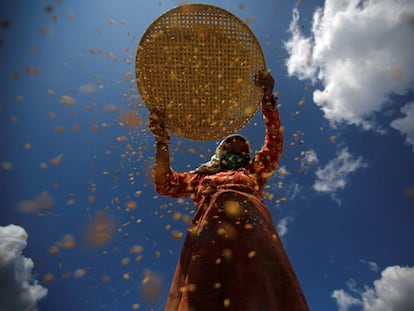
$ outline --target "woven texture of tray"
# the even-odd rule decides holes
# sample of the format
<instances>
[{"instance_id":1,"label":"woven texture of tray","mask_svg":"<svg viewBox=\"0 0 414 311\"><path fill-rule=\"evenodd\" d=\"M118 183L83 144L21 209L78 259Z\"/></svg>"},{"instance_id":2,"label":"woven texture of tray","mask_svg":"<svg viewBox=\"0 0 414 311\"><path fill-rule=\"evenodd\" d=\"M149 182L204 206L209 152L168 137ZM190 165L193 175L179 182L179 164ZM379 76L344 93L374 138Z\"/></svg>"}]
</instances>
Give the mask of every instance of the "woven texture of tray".
<instances>
[{"instance_id":1,"label":"woven texture of tray","mask_svg":"<svg viewBox=\"0 0 414 311\"><path fill-rule=\"evenodd\" d=\"M254 85L253 78L258 71L266 69L263 53L259 42L246 24L234 15L218 7L202 4L184 4L168 11L155 20L147 29L138 46L136 57L136 75L138 88L145 104L150 111L154 109L165 109L167 117L166 126L170 131L179 136L196 140L210 140L220 138L238 131L248 123L255 113L262 96L262 90Z\"/></svg>"}]
</instances>

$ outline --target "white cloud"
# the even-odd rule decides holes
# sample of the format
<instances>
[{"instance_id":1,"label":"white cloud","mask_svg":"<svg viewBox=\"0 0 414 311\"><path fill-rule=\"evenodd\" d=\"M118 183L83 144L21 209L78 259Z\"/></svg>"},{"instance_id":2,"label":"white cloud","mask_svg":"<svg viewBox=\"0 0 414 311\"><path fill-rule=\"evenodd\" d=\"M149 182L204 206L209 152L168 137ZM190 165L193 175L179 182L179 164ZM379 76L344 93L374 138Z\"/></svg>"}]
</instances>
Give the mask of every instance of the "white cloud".
<instances>
[{"instance_id":1,"label":"white cloud","mask_svg":"<svg viewBox=\"0 0 414 311\"><path fill-rule=\"evenodd\" d=\"M326 166L322 168L318 168L316 172L317 179L312 187L318 192L333 193L340 189L346 188L345 187L348 179L348 175L354 172L358 169L367 166L363 161L362 157L355 158L354 156L349 153L347 148L343 148L338 154L337 157L330 161Z\"/></svg>"},{"instance_id":2,"label":"white cloud","mask_svg":"<svg viewBox=\"0 0 414 311\"><path fill-rule=\"evenodd\" d=\"M302 187L297 183L293 183L288 186L286 197L287 196L289 201L293 201L301 192L302 191Z\"/></svg>"},{"instance_id":3,"label":"white cloud","mask_svg":"<svg viewBox=\"0 0 414 311\"><path fill-rule=\"evenodd\" d=\"M287 225L294 220L293 219L292 217L284 217L278 222L277 226L277 230L280 237L282 237L287 234L288 230Z\"/></svg>"},{"instance_id":4,"label":"white cloud","mask_svg":"<svg viewBox=\"0 0 414 311\"><path fill-rule=\"evenodd\" d=\"M373 287L365 286L364 290L356 291L356 294L352 295L341 289L333 291L332 296L336 301L340 311L346 311L353 306L360 306L362 311L409 311L414 310L414 267L390 266L383 270L380 279L373 281Z\"/></svg>"},{"instance_id":5,"label":"white cloud","mask_svg":"<svg viewBox=\"0 0 414 311\"><path fill-rule=\"evenodd\" d=\"M47 294L47 289L38 284L32 277L31 272L34 265L32 260L23 256L21 251L26 247L28 235L24 229L15 225L0 226L0 311L30 310L35 308L38 300L44 298Z\"/></svg>"},{"instance_id":6,"label":"white cloud","mask_svg":"<svg viewBox=\"0 0 414 311\"><path fill-rule=\"evenodd\" d=\"M394 94L403 95L413 90L414 74L414 59L412 55L412 48L414 44L414 38L413 34L414 4L413 0L384 0L380 1L368 0L326 0L323 8L319 8L314 12L311 34L308 38L300 32L298 10L294 9L292 21L290 27L291 38L284 45L290 55L286 62L288 74L297 76L301 80L309 79L314 83L318 81L322 83L324 89L314 91L313 100L323 111L328 120L361 126L366 129L371 129L377 127L370 119L374 113L382 110L389 102L390 95Z\"/></svg>"},{"instance_id":7,"label":"white cloud","mask_svg":"<svg viewBox=\"0 0 414 311\"><path fill-rule=\"evenodd\" d=\"M404 135L406 135L406 142L411 145L412 145L414 152L414 102L411 102L402 107L401 112L405 114L405 117L397 119L393 121L392 120L391 127L392 127L398 130Z\"/></svg>"},{"instance_id":8,"label":"white cloud","mask_svg":"<svg viewBox=\"0 0 414 311\"><path fill-rule=\"evenodd\" d=\"M374 262L369 261L368 263L370 270L374 272L378 272L378 265Z\"/></svg>"},{"instance_id":9,"label":"white cloud","mask_svg":"<svg viewBox=\"0 0 414 311\"><path fill-rule=\"evenodd\" d=\"M336 301L339 308L339 311L348 311L351 306L357 306L363 304L360 300L345 292L344 290L340 289L341 290L337 290L333 291L332 296Z\"/></svg>"},{"instance_id":10,"label":"white cloud","mask_svg":"<svg viewBox=\"0 0 414 311\"><path fill-rule=\"evenodd\" d=\"M360 260L363 264L367 264L370 270L374 272L378 272L378 270L379 268L377 263L371 261L367 261L362 259Z\"/></svg>"},{"instance_id":11,"label":"white cloud","mask_svg":"<svg viewBox=\"0 0 414 311\"><path fill-rule=\"evenodd\" d=\"M301 162L301 166L302 168L317 164L319 160L318 159L317 154L315 150L312 149L307 151L302 152L303 154L303 158Z\"/></svg>"},{"instance_id":12,"label":"white cloud","mask_svg":"<svg viewBox=\"0 0 414 311\"><path fill-rule=\"evenodd\" d=\"M291 34L291 37L289 41L285 43L285 47L289 53L289 57L286 62L289 75L296 75L300 80L310 79L314 82L316 82L316 78L317 66L312 65L312 51L314 43L311 38L306 38L300 34L298 23L300 18L298 9L294 9L293 14L293 19L290 25L289 30Z\"/></svg>"}]
</instances>

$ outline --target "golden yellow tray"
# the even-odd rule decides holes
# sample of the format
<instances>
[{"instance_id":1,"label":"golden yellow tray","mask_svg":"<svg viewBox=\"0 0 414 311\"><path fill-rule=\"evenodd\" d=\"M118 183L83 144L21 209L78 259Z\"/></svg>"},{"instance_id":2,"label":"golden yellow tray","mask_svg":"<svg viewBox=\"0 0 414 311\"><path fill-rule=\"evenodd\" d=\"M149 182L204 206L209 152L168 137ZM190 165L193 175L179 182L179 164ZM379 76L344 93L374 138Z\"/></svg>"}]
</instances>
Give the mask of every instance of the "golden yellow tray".
<instances>
[{"instance_id":1,"label":"golden yellow tray","mask_svg":"<svg viewBox=\"0 0 414 311\"><path fill-rule=\"evenodd\" d=\"M167 116L166 125L169 130L179 136L196 140L210 140L220 138L238 131L248 123L255 113L262 96L262 91L254 85L253 76L260 70L266 69L263 52L257 38L245 23L232 14L218 7L204 4L185 4L172 9L158 17L146 30L138 46L136 56L136 75L138 88L144 102L148 109L165 109Z\"/></svg>"}]
</instances>

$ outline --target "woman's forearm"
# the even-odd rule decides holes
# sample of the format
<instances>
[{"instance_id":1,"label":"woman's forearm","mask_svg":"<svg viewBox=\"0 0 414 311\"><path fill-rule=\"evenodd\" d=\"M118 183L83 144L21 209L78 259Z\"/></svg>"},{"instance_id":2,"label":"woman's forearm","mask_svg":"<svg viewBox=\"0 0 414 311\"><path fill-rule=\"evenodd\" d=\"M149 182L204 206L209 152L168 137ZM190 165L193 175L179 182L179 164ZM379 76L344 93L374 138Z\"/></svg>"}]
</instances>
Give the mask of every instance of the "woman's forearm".
<instances>
[{"instance_id":1,"label":"woman's forearm","mask_svg":"<svg viewBox=\"0 0 414 311\"><path fill-rule=\"evenodd\" d=\"M169 149L168 142L164 141L157 141L156 148L155 163L152 171L155 188L158 193L162 195L168 195L174 197L182 197L191 195L194 191L197 180L197 174L188 172L180 173L174 172L170 166Z\"/></svg>"},{"instance_id":2,"label":"woman's forearm","mask_svg":"<svg viewBox=\"0 0 414 311\"><path fill-rule=\"evenodd\" d=\"M266 181L277 167L283 146L283 134L278 113L276 100L275 99L270 102L262 101L262 109L266 133L265 136L265 143L261 150L258 152L253 160L253 171L261 177L262 181Z\"/></svg>"},{"instance_id":3,"label":"woman's forearm","mask_svg":"<svg viewBox=\"0 0 414 311\"><path fill-rule=\"evenodd\" d=\"M156 146L156 150L155 161L153 169L153 176L155 183L163 181L169 173L171 173L169 157L169 150L168 143L164 142L157 141Z\"/></svg>"},{"instance_id":4,"label":"woman's forearm","mask_svg":"<svg viewBox=\"0 0 414 311\"><path fill-rule=\"evenodd\" d=\"M283 145L283 135L280 120L279 114L277 108L277 99L272 95L270 99L264 98L262 104L262 108L264 120L266 131L266 143L267 143L273 146L277 145L281 149Z\"/></svg>"}]
</instances>

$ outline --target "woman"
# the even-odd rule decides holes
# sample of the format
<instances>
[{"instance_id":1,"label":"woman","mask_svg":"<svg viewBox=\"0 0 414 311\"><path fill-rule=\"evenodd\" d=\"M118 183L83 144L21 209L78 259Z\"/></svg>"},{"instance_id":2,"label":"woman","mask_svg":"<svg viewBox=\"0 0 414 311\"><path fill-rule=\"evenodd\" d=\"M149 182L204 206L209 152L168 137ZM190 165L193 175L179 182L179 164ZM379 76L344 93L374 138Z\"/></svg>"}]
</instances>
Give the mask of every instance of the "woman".
<instances>
[{"instance_id":1,"label":"woman","mask_svg":"<svg viewBox=\"0 0 414 311\"><path fill-rule=\"evenodd\" d=\"M193 172L177 173L170 168L168 147L169 137L164 125L163 113L151 112L149 125L157 141L155 162L153 173L156 189L160 194L174 197L191 196L197 205L197 209L183 247L171 286L165 310L207 311L222 310L246 310L253 311L272 310L295 311L309 310L306 301L291 265L276 231L269 212L262 199L264 185L275 169L283 147L283 139L276 100L273 94L274 80L268 71L260 71L255 77L255 84L263 89L264 94L261 106L266 129L265 144L251 161L250 156L250 145L242 135L230 135L220 143L210 161L202 165Z\"/></svg>"}]
</instances>

